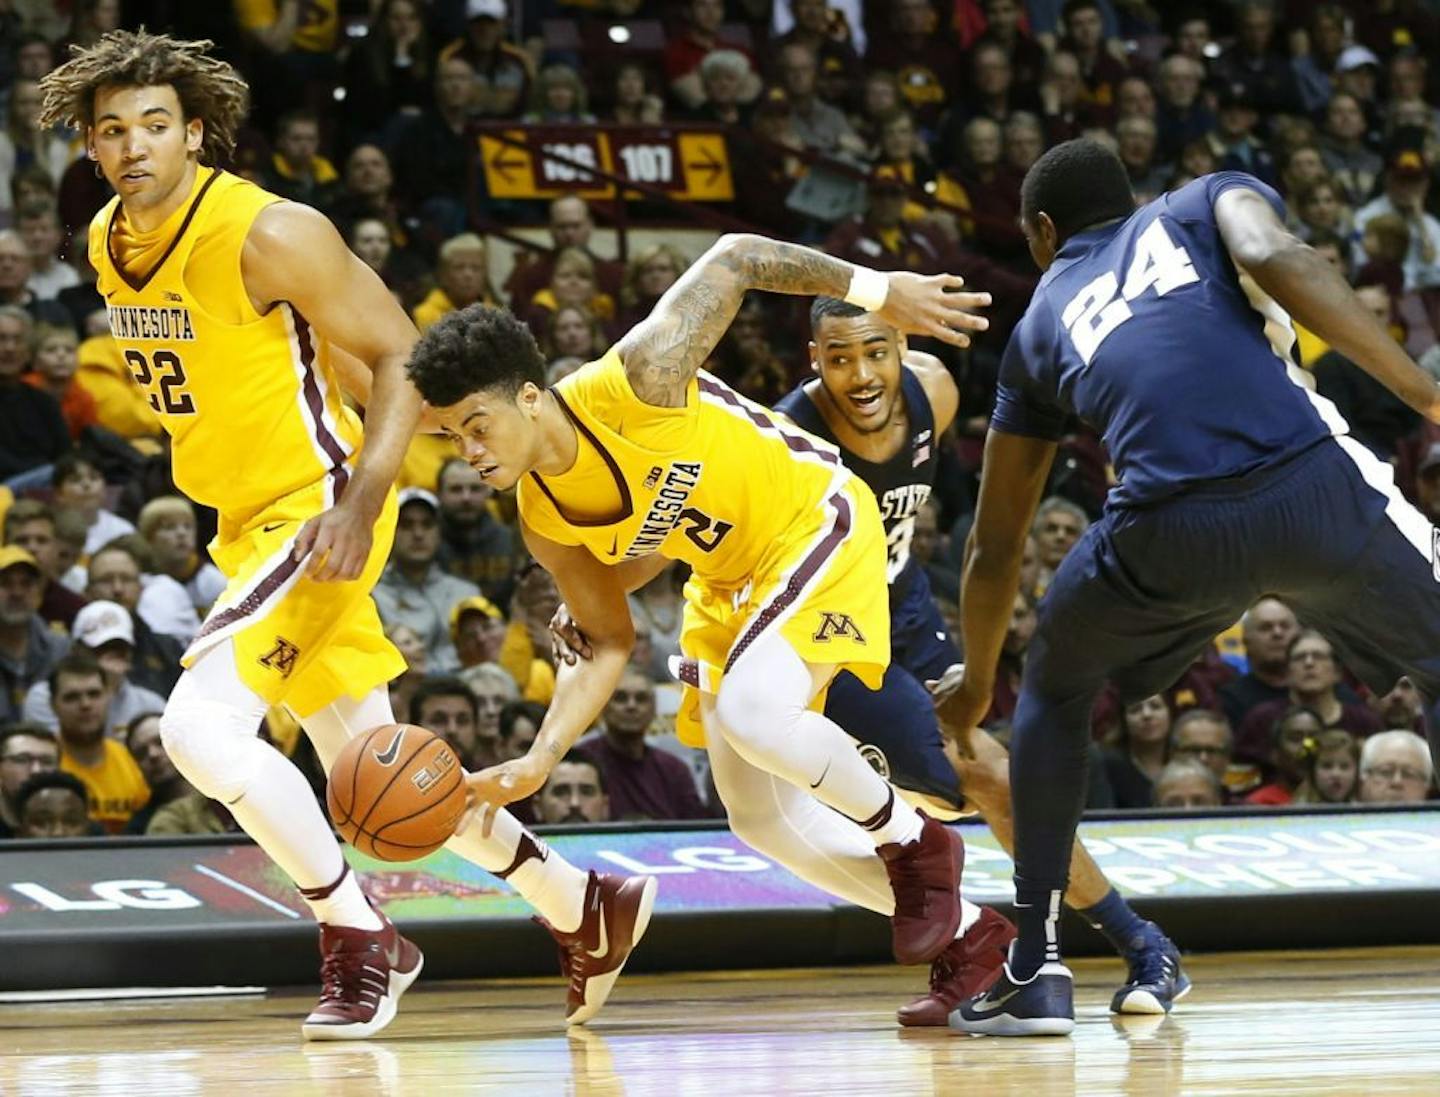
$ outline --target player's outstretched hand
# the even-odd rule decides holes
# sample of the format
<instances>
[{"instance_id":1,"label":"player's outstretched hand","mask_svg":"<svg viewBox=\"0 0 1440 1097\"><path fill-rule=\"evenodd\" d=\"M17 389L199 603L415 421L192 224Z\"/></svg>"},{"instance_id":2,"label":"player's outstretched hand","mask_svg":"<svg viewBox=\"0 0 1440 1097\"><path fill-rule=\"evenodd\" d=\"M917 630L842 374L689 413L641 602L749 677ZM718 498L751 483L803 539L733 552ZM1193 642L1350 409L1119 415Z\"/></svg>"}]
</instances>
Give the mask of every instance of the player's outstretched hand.
<instances>
[{"instance_id":1,"label":"player's outstretched hand","mask_svg":"<svg viewBox=\"0 0 1440 1097\"><path fill-rule=\"evenodd\" d=\"M461 827L468 825L470 816L476 811L483 811L485 805L501 806L524 799L536 792L544 785L549 771L527 755L477 772L466 774L467 796L470 808L462 819Z\"/></svg>"},{"instance_id":2,"label":"player's outstretched hand","mask_svg":"<svg viewBox=\"0 0 1440 1097\"><path fill-rule=\"evenodd\" d=\"M926 685L933 698L938 720L943 731L952 739L962 739L973 729L979 727L991 705L994 686L975 681L975 676L966 676L965 664L954 664L946 670L939 680L927 680Z\"/></svg>"},{"instance_id":3,"label":"player's outstretched hand","mask_svg":"<svg viewBox=\"0 0 1440 1097\"><path fill-rule=\"evenodd\" d=\"M594 654L587 637L571 617L567 606L562 602L558 606L549 623L553 659L557 666L563 661L566 665L574 665L578 659L589 660Z\"/></svg>"},{"instance_id":4,"label":"player's outstretched hand","mask_svg":"<svg viewBox=\"0 0 1440 1097\"><path fill-rule=\"evenodd\" d=\"M373 518L365 515L355 506L349 506L342 500L329 510L307 521L296 538L293 557L298 561L308 559L306 567L308 577L317 581L353 581L361 575L371 550L373 538Z\"/></svg>"},{"instance_id":5,"label":"player's outstretched hand","mask_svg":"<svg viewBox=\"0 0 1440 1097\"><path fill-rule=\"evenodd\" d=\"M964 279L955 275L924 276L908 272L893 272L888 275L889 284L885 304L878 314L880 318L907 334L930 336L960 347L969 346L969 333L988 330L988 320L972 311L991 305L990 293L963 291Z\"/></svg>"}]
</instances>

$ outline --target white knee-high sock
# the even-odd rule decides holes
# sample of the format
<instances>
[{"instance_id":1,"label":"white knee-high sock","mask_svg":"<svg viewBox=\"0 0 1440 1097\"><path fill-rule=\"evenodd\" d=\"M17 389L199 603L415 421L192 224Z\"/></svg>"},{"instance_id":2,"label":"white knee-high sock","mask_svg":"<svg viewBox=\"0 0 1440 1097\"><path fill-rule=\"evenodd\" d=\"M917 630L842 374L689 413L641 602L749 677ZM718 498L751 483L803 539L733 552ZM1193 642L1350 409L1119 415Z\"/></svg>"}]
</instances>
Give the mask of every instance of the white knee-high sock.
<instances>
[{"instance_id":1,"label":"white knee-high sock","mask_svg":"<svg viewBox=\"0 0 1440 1097\"><path fill-rule=\"evenodd\" d=\"M479 867L507 880L546 920L564 933L579 928L588 877L531 833L505 809L497 812L488 838L483 833L482 820L478 817L463 831L447 841L446 848ZM386 690L378 689L358 700L345 697L301 721L328 773L334 759L349 739L375 726L395 722Z\"/></svg>"},{"instance_id":2,"label":"white knee-high sock","mask_svg":"<svg viewBox=\"0 0 1440 1097\"><path fill-rule=\"evenodd\" d=\"M563 932L573 932L581 925L588 875L572 865L526 828L508 811L501 809L496 813L490 836L484 837L479 817L447 842L445 847L506 881L553 926Z\"/></svg>"},{"instance_id":3,"label":"white knee-high sock","mask_svg":"<svg viewBox=\"0 0 1440 1097\"><path fill-rule=\"evenodd\" d=\"M297 767L272 747L256 739L254 745L268 752L240 799L226 805L243 828L294 881L319 922L371 930L381 929L381 922L363 894L355 874L348 869L334 835L315 798L313 791Z\"/></svg>"}]
</instances>

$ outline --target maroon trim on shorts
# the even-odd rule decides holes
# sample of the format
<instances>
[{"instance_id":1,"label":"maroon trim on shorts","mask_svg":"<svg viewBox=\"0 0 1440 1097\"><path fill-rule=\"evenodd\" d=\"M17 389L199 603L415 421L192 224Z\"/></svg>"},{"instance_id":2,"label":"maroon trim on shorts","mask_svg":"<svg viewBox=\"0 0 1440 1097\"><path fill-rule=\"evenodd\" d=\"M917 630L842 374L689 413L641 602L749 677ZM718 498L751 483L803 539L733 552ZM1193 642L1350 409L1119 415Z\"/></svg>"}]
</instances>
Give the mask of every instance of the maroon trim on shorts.
<instances>
[{"instance_id":1,"label":"maroon trim on shorts","mask_svg":"<svg viewBox=\"0 0 1440 1097\"><path fill-rule=\"evenodd\" d=\"M700 671L698 661L690 658L680 658L678 665L678 678L684 684L696 688L700 688Z\"/></svg>"},{"instance_id":2,"label":"maroon trim on shorts","mask_svg":"<svg viewBox=\"0 0 1440 1097\"><path fill-rule=\"evenodd\" d=\"M698 377L697 381L700 391L721 400L742 413L759 429L777 434L793 452L817 456L829 463L837 466L841 463L837 453L817 446L806 437L789 433L767 415L747 406L733 390L719 381L706 377Z\"/></svg>"},{"instance_id":3,"label":"maroon trim on shorts","mask_svg":"<svg viewBox=\"0 0 1440 1097\"><path fill-rule=\"evenodd\" d=\"M745 649L783 612L799 597L804 588L831 556L851 530L851 507L843 493L837 492L826 501L836 510L836 517L831 529L817 546L807 555L782 589L751 623L740 639L732 648L726 663L725 672L729 672Z\"/></svg>"},{"instance_id":4,"label":"maroon trim on shorts","mask_svg":"<svg viewBox=\"0 0 1440 1097\"><path fill-rule=\"evenodd\" d=\"M197 642L253 614L289 580L303 562L294 559L293 552L288 552L281 563L274 568L241 602L208 618L194 639Z\"/></svg>"}]
</instances>

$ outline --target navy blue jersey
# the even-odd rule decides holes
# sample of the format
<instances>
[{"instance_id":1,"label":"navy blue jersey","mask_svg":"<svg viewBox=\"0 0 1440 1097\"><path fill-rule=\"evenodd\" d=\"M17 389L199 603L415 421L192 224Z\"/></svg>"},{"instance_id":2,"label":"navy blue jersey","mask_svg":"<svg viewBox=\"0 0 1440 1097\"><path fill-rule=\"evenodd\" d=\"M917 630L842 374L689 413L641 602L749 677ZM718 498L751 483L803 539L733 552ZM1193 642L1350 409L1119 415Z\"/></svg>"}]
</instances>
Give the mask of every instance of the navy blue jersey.
<instances>
[{"instance_id":1,"label":"navy blue jersey","mask_svg":"<svg viewBox=\"0 0 1440 1097\"><path fill-rule=\"evenodd\" d=\"M1125 221L1074 235L1060 250L1010 340L1002 363L992 428L1004 432L1058 440L1068 416L1075 413L1103 436L1119 479L1110 496L1111 505L1144 505L1181 492L1198 483L1239 476L1283 461L1346 427L1333 406L1292 380L1294 335L1288 316L1248 278L1244 287L1215 222L1213 203L1225 190L1245 186L1263 195L1284 218L1284 205L1274 189L1245 173L1223 172L1205 176L1142 207Z\"/></svg>"},{"instance_id":2,"label":"navy blue jersey","mask_svg":"<svg viewBox=\"0 0 1440 1097\"><path fill-rule=\"evenodd\" d=\"M892 604L903 597L920 565L910 554L916 515L931 493L938 462L938 448L934 433L934 419L929 399L918 376L911 369L901 366L901 396L904 401L909 428L909 440L887 462L871 463L853 453L835 438L820 411L801 385L776 403L775 409L809 432L838 446L846 466L869 486L877 498L887 538L888 554L887 572Z\"/></svg>"}]
</instances>

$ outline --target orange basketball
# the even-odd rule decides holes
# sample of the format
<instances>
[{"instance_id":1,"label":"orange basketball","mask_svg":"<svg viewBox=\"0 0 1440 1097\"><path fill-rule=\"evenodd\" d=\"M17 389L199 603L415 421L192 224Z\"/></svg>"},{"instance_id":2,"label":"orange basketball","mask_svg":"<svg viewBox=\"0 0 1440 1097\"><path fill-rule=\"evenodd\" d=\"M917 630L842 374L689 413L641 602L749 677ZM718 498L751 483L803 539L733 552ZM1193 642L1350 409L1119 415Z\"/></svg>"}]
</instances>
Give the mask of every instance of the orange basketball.
<instances>
[{"instance_id":1,"label":"orange basketball","mask_svg":"<svg viewBox=\"0 0 1440 1097\"><path fill-rule=\"evenodd\" d=\"M344 839L360 851L385 861L418 860L441 846L449 838L467 803L463 768L450 745L426 729L408 724L389 724L375 728L349 741L334 763L327 788L327 804L331 818Z\"/></svg>"}]
</instances>

